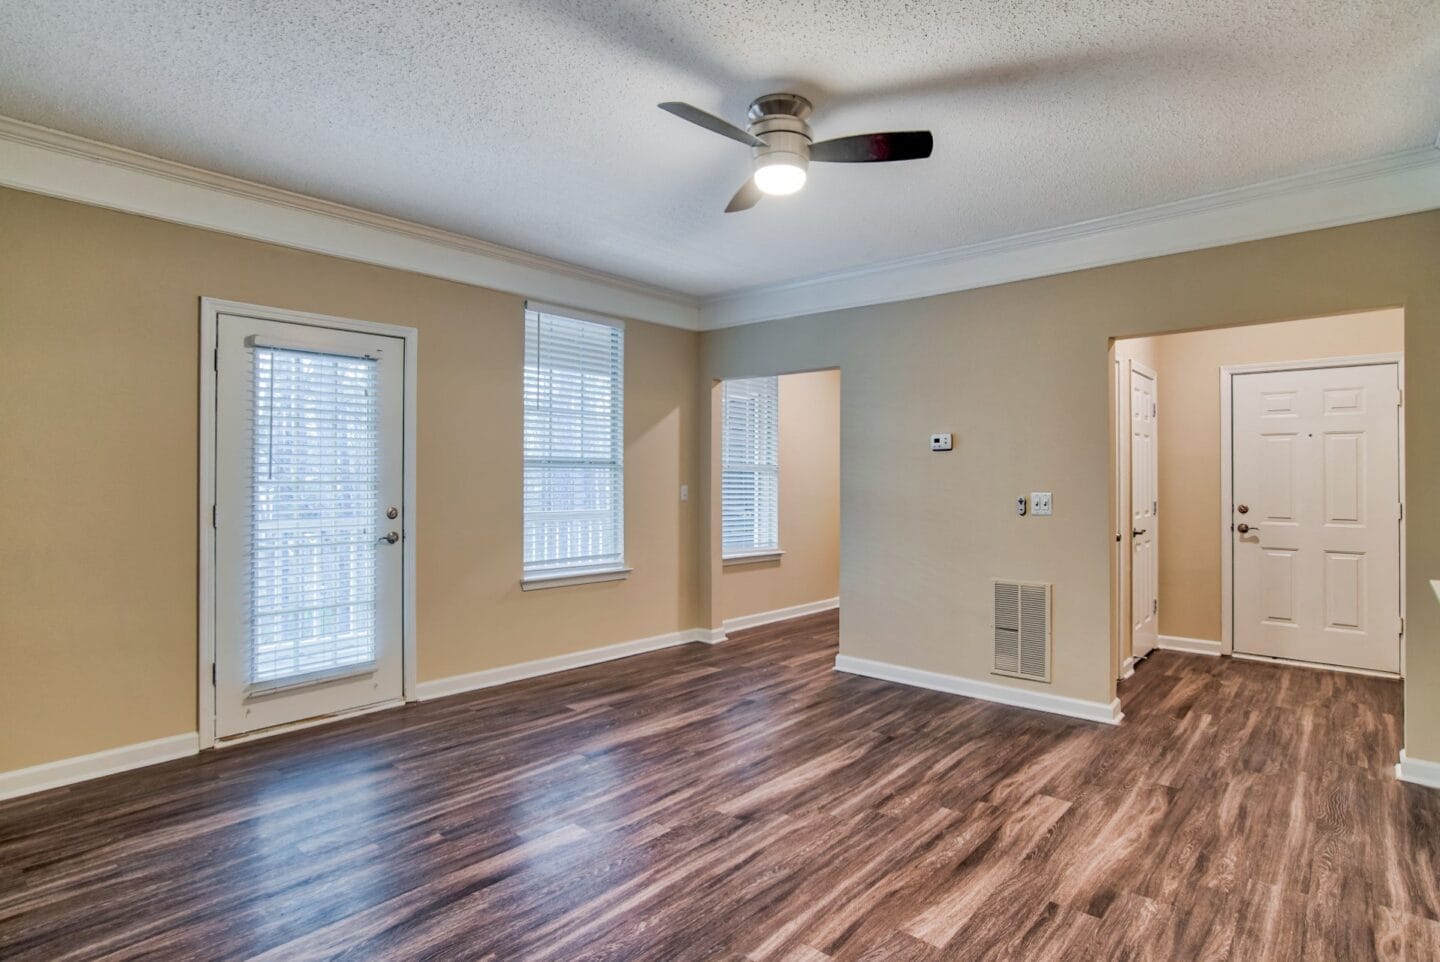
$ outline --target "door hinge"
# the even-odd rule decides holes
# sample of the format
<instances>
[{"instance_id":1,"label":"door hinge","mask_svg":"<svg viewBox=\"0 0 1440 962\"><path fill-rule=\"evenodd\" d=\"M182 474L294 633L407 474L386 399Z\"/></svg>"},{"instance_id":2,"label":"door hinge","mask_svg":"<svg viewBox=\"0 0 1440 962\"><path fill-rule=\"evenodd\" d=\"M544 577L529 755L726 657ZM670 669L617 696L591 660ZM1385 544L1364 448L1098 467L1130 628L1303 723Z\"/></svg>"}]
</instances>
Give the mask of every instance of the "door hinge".
<instances>
[{"instance_id":1,"label":"door hinge","mask_svg":"<svg viewBox=\"0 0 1440 962\"><path fill-rule=\"evenodd\" d=\"M212 369L218 373L218 347L212 351Z\"/></svg>"},{"instance_id":2,"label":"door hinge","mask_svg":"<svg viewBox=\"0 0 1440 962\"><path fill-rule=\"evenodd\" d=\"M212 686L214 686L218 683L217 680L217 666L215 662L212 662Z\"/></svg>"},{"instance_id":3,"label":"door hinge","mask_svg":"<svg viewBox=\"0 0 1440 962\"><path fill-rule=\"evenodd\" d=\"M212 503L212 528L218 528L218 505Z\"/></svg>"},{"instance_id":4,"label":"door hinge","mask_svg":"<svg viewBox=\"0 0 1440 962\"><path fill-rule=\"evenodd\" d=\"M1158 598L1156 599L1152 599L1152 614L1158 614Z\"/></svg>"},{"instance_id":5,"label":"door hinge","mask_svg":"<svg viewBox=\"0 0 1440 962\"><path fill-rule=\"evenodd\" d=\"M1404 502L1398 504L1398 519L1404 521Z\"/></svg>"},{"instance_id":6,"label":"door hinge","mask_svg":"<svg viewBox=\"0 0 1440 962\"><path fill-rule=\"evenodd\" d=\"M1403 389L1397 389L1397 407L1403 407L1403 400L1404 394Z\"/></svg>"}]
</instances>

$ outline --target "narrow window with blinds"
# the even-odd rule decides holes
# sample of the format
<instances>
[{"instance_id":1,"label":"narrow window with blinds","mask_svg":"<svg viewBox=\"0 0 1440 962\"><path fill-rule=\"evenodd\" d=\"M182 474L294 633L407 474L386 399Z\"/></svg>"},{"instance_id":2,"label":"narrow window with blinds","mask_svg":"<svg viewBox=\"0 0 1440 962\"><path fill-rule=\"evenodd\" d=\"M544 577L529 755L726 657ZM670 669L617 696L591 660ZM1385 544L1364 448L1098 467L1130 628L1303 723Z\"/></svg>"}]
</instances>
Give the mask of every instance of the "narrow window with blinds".
<instances>
[{"instance_id":1,"label":"narrow window with blinds","mask_svg":"<svg viewBox=\"0 0 1440 962\"><path fill-rule=\"evenodd\" d=\"M722 484L722 555L727 560L778 553L780 547L778 526L779 498L779 401L777 376L727 380L723 382Z\"/></svg>"},{"instance_id":2,"label":"narrow window with blinds","mask_svg":"<svg viewBox=\"0 0 1440 962\"><path fill-rule=\"evenodd\" d=\"M249 672L251 689L266 689L361 670L375 662L377 650L375 568L379 488L379 400L377 363L372 359L256 345L253 349L253 441L251 483Z\"/></svg>"},{"instance_id":3,"label":"narrow window with blinds","mask_svg":"<svg viewBox=\"0 0 1440 962\"><path fill-rule=\"evenodd\" d=\"M527 307L525 318L524 413L523 578L533 582L618 571L624 569L623 412L624 329L617 324L578 319Z\"/></svg>"}]
</instances>

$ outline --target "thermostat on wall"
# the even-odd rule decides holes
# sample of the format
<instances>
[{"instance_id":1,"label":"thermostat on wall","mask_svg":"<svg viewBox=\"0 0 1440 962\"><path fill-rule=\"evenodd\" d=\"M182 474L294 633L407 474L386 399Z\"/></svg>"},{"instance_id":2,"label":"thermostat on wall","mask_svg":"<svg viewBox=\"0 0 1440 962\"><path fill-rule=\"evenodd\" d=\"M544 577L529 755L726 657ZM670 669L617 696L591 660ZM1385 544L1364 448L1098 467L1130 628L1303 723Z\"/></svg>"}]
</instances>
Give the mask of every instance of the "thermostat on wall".
<instances>
[{"instance_id":1,"label":"thermostat on wall","mask_svg":"<svg viewBox=\"0 0 1440 962\"><path fill-rule=\"evenodd\" d=\"M930 436L930 449L937 452L942 451L951 451L953 447L952 433L935 433Z\"/></svg>"}]
</instances>

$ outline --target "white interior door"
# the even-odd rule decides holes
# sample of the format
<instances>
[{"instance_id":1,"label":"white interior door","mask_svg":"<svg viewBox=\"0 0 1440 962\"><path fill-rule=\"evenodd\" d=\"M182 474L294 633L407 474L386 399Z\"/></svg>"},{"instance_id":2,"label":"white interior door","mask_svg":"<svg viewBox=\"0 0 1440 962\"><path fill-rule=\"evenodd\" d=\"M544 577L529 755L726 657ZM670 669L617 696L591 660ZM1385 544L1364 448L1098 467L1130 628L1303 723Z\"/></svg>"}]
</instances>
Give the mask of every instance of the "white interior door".
<instances>
[{"instance_id":1,"label":"white interior door","mask_svg":"<svg viewBox=\"0 0 1440 962\"><path fill-rule=\"evenodd\" d=\"M217 321L216 394L215 636L216 735L222 738L402 698L402 578L404 342L398 338L223 314Z\"/></svg>"},{"instance_id":2,"label":"white interior door","mask_svg":"<svg viewBox=\"0 0 1440 962\"><path fill-rule=\"evenodd\" d=\"M1233 469L1233 547L1234 647L1236 652L1389 672L1399 672L1399 365L1386 364L1242 374L1232 377Z\"/></svg>"},{"instance_id":3,"label":"white interior door","mask_svg":"<svg viewBox=\"0 0 1440 962\"><path fill-rule=\"evenodd\" d=\"M1138 659L1150 653L1158 644L1158 473L1156 376L1153 371L1131 360L1130 382L1131 593L1132 655Z\"/></svg>"}]
</instances>

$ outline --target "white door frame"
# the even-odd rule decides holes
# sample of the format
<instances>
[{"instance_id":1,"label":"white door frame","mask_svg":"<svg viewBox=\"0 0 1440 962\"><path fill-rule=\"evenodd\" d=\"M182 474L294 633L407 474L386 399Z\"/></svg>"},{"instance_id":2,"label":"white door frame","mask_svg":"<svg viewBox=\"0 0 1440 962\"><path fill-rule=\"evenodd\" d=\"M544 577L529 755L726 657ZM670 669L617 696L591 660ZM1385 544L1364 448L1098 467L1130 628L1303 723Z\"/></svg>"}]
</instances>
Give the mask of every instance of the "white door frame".
<instances>
[{"instance_id":1,"label":"white door frame","mask_svg":"<svg viewBox=\"0 0 1440 962\"><path fill-rule=\"evenodd\" d=\"M1158 373L1147 365L1133 358L1120 359L1117 355L1113 360L1115 399L1115 506L1115 579L1113 603L1117 627L1115 635L1115 660L1118 666L1118 680L1125 680L1133 675L1136 662L1133 638L1133 545L1129 533L1133 528L1132 491L1132 475L1131 381L1135 370L1150 378L1157 388L1158 405ZM1124 657L1120 656L1129 641L1131 655ZM1154 541L1158 568L1158 526Z\"/></svg>"},{"instance_id":2,"label":"white door frame","mask_svg":"<svg viewBox=\"0 0 1440 962\"><path fill-rule=\"evenodd\" d=\"M404 701L416 701L416 427L418 331L414 328L202 297L200 304L200 383L198 520L199 536L198 678L198 718L199 748L216 747L216 693L214 675L216 635L216 580L214 511L216 486L216 361L218 317L224 314L393 337L404 340L403 486L402 693ZM330 717L281 726L223 741L225 746L334 719ZM357 713L391 705L360 709Z\"/></svg>"},{"instance_id":3,"label":"white door frame","mask_svg":"<svg viewBox=\"0 0 1440 962\"><path fill-rule=\"evenodd\" d=\"M1406 603L1406 519L1403 507L1406 502L1405 454L1404 356L1401 352L1278 362L1222 365L1219 372L1221 437L1221 496L1219 508L1221 551L1221 591L1222 625L1221 654L1234 655L1234 600L1233 596L1234 542L1232 527L1233 519L1233 440L1232 383L1234 375L1389 364L1396 364L1402 401L1398 409L1399 498L1402 506L1399 527L1399 615L1403 621ZM1400 649L1400 674L1403 679L1405 672L1405 638L1402 630ZM1324 667L1336 670L1373 674L1359 669Z\"/></svg>"}]
</instances>

